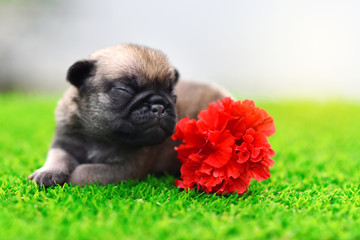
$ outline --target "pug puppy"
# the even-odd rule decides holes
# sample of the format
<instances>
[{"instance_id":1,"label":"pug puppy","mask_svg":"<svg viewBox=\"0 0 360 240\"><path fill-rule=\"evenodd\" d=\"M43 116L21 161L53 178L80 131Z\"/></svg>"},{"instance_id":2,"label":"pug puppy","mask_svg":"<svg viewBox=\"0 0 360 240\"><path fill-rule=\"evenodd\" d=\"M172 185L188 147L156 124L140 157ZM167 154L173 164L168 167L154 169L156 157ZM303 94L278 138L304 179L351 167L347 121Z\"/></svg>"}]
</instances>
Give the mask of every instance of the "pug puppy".
<instances>
[{"instance_id":1,"label":"pug puppy","mask_svg":"<svg viewBox=\"0 0 360 240\"><path fill-rule=\"evenodd\" d=\"M57 126L44 166L34 172L29 178L41 186L47 187L59 184L68 183L84 185L93 183L110 184L129 179L139 179L150 173L168 172L174 174L179 173L180 164L176 157L175 146L180 143L173 141L170 137L174 131L177 120L187 116L194 119L199 112L207 107L209 103L227 95L224 91L211 85L182 81L178 83L179 75L177 71L169 62L165 55L159 51L147 47L130 44L123 44L100 50L92 54L89 59L76 62L68 69L67 80L72 84L59 102L55 114Z\"/></svg>"}]
</instances>

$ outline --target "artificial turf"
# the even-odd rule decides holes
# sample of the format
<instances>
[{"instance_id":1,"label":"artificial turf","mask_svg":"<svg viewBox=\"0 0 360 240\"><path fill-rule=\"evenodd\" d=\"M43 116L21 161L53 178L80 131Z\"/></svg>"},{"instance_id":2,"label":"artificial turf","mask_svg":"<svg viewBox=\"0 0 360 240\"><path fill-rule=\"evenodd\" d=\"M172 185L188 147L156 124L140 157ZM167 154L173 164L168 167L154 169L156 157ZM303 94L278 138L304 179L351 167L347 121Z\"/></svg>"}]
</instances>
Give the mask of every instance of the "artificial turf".
<instances>
[{"instance_id":1,"label":"artificial turf","mask_svg":"<svg viewBox=\"0 0 360 240\"><path fill-rule=\"evenodd\" d=\"M348 101L335 101L323 103L298 101L256 102L260 106L264 108L274 117L277 130L276 134L270 138L271 147L276 151L275 164L271 170L272 178L262 182L253 181L247 193L240 196L234 195L221 196L209 195L195 191L186 192L178 190L174 185L174 178L170 176L157 177L149 176L141 181L129 181L107 186L92 185L83 187L66 185L42 189L26 179L32 171L42 166L54 129L53 111L58 97L27 95L13 93L0 95L0 239L258 239L278 238L285 239L360 239L360 198L359 194L360 172L360 103L352 103Z\"/></svg>"}]
</instances>

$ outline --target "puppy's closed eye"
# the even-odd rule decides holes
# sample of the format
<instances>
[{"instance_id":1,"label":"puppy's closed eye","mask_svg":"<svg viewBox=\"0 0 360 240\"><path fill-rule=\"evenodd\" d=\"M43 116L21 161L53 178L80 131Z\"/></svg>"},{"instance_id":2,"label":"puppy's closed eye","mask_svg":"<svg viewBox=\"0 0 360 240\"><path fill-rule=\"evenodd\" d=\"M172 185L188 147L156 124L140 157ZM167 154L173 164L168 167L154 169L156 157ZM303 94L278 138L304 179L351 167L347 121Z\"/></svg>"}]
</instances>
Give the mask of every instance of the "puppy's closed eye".
<instances>
[{"instance_id":1,"label":"puppy's closed eye","mask_svg":"<svg viewBox=\"0 0 360 240\"><path fill-rule=\"evenodd\" d=\"M130 95L134 94L135 91L131 88L123 86L114 86L113 89L120 92L130 94L132 94Z\"/></svg>"}]
</instances>

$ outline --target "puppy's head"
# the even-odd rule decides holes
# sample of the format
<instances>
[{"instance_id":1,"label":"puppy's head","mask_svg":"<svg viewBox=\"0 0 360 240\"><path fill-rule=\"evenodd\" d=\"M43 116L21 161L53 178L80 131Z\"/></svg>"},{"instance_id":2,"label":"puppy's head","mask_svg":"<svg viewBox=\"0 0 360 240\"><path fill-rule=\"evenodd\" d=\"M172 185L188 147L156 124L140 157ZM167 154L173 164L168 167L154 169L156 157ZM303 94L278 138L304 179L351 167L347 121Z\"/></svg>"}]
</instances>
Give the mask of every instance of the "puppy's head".
<instances>
[{"instance_id":1,"label":"puppy's head","mask_svg":"<svg viewBox=\"0 0 360 240\"><path fill-rule=\"evenodd\" d=\"M67 80L79 90L77 100L79 117L84 133L98 138L114 140L136 146L154 145L160 143L173 133L176 122L175 102L176 98L173 89L178 79L178 73L163 54L159 51L136 45L125 44L100 50L91 55L88 60L79 61L73 64L68 71Z\"/></svg>"}]
</instances>

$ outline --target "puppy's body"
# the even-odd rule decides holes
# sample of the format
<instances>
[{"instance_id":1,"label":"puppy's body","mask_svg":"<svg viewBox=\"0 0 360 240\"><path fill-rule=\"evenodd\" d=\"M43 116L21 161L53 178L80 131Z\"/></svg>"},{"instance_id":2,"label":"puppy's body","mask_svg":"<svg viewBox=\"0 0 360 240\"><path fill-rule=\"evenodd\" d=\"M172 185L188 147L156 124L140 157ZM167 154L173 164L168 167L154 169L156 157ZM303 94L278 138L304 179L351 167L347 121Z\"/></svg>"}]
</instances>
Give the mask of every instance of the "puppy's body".
<instances>
[{"instance_id":1,"label":"puppy's body","mask_svg":"<svg viewBox=\"0 0 360 240\"><path fill-rule=\"evenodd\" d=\"M50 186L67 182L84 185L99 182L103 184L115 183L121 180L143 178L146 174L160 172L179 173L180 164L177 160L174 148L178 143L170 139L177 120L187 116L193 118L211 102L225 96L224 92L209 85L180 81L173 90L179 76L176 71L161 52L151 49L135 45L120 45L101 50L91 55L90 60L76 62L69 70L67 78L72 85L60 100L55 114L57 125L54 139L52 143L44 166L30 175L30 179L35 180L39 185ZM175 95L177 95L177 102L175 106Z\"/></svg>"}]
</instances>

